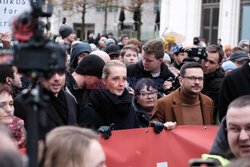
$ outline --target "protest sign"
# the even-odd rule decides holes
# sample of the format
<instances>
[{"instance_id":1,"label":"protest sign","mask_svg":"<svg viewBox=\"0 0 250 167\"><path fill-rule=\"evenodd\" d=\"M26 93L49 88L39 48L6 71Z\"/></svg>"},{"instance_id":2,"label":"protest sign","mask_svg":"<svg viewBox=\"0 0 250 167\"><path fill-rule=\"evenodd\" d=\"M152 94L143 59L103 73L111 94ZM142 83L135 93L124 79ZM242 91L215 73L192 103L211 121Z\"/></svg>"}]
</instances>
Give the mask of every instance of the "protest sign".
<instances>
[{"instance_id":1,"label":"protest sign","mask_svg":"<svg viewBox=\"0 0 250 167\"><path fill-rule=\"evenodd\" d=\"M209 153L211 147L217 131L218 126L177 126L177 128L173 130L164 130L159 134L154 133L153 128L146 128L125 130L113 131L111 137L107 140L101 139L101 143L103 147L106 154L107 160L107 166L112 167L177 167L181 167L188 166L189 159L197 158L201 158L201 154L205 153Z\"/></svg>"},{"instance_id":2,"label":"protest sign","mask_svg":"<svg viewBox=\"0 0 250 167\"><path fill-rule=\"evenodd\" d=\"M13 19L13 18L17 16L25 11L30 11L31 9L29 0L0 0L0 33L3 33L7 31L11 31L11 23Z\"/></svg>"}]
</instances>

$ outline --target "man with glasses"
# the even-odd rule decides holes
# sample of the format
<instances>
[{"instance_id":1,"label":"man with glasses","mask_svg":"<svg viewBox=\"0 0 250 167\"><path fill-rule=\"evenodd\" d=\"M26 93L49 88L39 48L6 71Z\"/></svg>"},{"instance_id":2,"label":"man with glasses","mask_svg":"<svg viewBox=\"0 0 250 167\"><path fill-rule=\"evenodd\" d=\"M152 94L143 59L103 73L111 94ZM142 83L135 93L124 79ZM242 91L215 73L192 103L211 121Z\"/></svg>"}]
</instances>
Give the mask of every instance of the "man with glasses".
<instances>
[{"instance_id":1,"label":"man with glasses","mask_svg":"<svg viewBox=\"0 0 250 167\"><path fill-rule=\"evenodd\" d=\"M130 87L134 88L137 81L142 78L149 78L153 79L157 87L157 90L163 93L168 94L170 89L172 88L172 82L167 80L171 79L170 78L174 79L175 77L174 75L163 62L164 51L164 47L162 42L158 40L150 40L143 45L142 50L142 60L135 64L132 64L127 67L127 71L128 81Z\"/></svg>"},{"instance_id":2,"label":"man with glasses","mask_svg":"<svg viewBox=\"0 0 250 167\"><path fill-rule=\"evenodd\" d=\"M156 121L158 122L164 123L164 128L171 129L175 128L177 124L180 125L211 125L213 122L213 100L207 96L201 93L203 86L204 75L203 70L200 64L196 62L192 62L185 64L181 67L179 81L181 86L176 90L170 94L158 100L153 110L152 116L150 120L151 126L155 126L151 123Z\"/></svg>"},{"instance_id":3,"label":"man with glasses","mask_svg":"<svg viewBox=\"0 0 250 167\"><path fill-rule=\"evenodd\" d=\"M158 98L158 92L156 88L155 87L154 81L149 78L143 78L139 80L136 85L135 94L132 105L135 111L138 118L139 122L142 127L148 127L150 118L151 118L153 109Z\"/></svg>"},{"instance_id":4,"label":"man with glasses","mask_svg":"<svg viewBox=\"0 0 250 167\"><path fill-rule=\"evenodd\" d=\"M219 161L223 165L221 166L225 166L229 163L228 159L229 160L236 158L250 158L250 102L249 104L250 99L250 95L245 95L237 98L230 103L228 107L226 117L223 118L222 122L218 131L212 147L210 151L210 155L208 154L203 154L202 159L213 158Z\"/></svg>"}]
</instances>

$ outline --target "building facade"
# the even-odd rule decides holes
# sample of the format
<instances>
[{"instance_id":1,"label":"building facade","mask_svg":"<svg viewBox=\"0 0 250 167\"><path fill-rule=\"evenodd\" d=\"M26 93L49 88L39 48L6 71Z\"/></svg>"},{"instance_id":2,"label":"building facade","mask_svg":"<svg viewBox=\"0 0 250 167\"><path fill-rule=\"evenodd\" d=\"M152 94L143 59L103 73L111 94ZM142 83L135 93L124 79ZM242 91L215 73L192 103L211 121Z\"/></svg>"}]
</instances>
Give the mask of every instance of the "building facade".
<instances>
[{"instance_id":1,"label":"building facade","mask_svg":"<svg viewBox=\"0 0 250 167\"><path fill-rule=\"evenodd\" d=\"M131 0L125 1L113 0L108 1L113 4L111 5L119 7L109 7L107 14L107 27L106 32L112 32L117 38L122 34L127 34L131 37L136 37L136 32L134 29L134 22L133 17L134 13L130 11L126 10L125 11L124 29L122 30L119 29L119 19L121 8L121 6L126 6L130 5L134 2ZM72 1L68 1L69 6L65 5L68 2L59 0L58 5L55 5L52 17L50 18L51 26L50 30L54 34L58 34L59 29L62 24L62 21L65 16L66 20L66 24L67 24L73 27L78 37L80 37L81 29L82 16L81 11L77 11ZM160 6L160 0L152 0L148 1L142 5L142 23L141 32L142 32L141 39L149 39L159 37L159 28L155 30L156 11L160 9L159 4ZM88 34L93 33L97 35L98 33L103 34L104 30L104 25L105 15L104 10L102 6L103 0L96 0L97 2L99 1L100 6L95 6L87 5L85 19L85 41Z\"/></svg>"},{"instance_id":2,"label":"building facade","mask_svg":"<svg viewBox=\"0 0 250 167\"><path fill-rule=\"evenodd\" d=\"M222 39L222 45L229 44L236 46L241 39L250 39L250 23L248 20L248 16L250 16L250 0L161 0L161 19L160 34L162 34L166 28L168 28L177 33L184 35L186 38L184 45L191 45L193 42L193 37L199 36L205 39L207 44L212 44L217 42L217 39Z\"/></svg>"}]
</instances>

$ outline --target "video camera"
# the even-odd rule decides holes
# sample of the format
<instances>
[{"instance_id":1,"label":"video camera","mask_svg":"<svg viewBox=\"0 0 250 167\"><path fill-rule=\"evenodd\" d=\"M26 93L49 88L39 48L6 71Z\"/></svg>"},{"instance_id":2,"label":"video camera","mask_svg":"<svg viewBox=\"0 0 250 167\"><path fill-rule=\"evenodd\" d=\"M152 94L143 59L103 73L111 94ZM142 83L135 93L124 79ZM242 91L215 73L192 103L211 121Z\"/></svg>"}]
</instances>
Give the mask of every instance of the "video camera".
<instances>
[{"instance_id":1,"label":"video camera","mask_svg":"<svg viewBox=\"0 0 250 167\"><path fill-rule=\"evenodd\" d=\"M198 48L194 48L186 49L182 48L181 47L180 52L184 52L188 53L188 56L183 59L182 64L189 62L200 62L200 64L202 59L206 59L207 58L207 54L205 48L201 47L196 47Z\"/></svg>"},{"instance_id":2,"label":"video camera","mask_svg":"<svg viewBox=\"0 0 250 167\"><path fill-rule=\"evenodd\" d=\"M21 14L18 18L14 19L13 24L12 22L14 34L15 39L20 42L14 46L14 58L13 65L17 65L19 72L23 73L27 76L34 76L34 72L36 72L37 76L46 77L49 72L53 70L65 70L65 58L66 52L64 48L58 44L51 41L43 35L45 25L40 19L40 17L50 17L52 13L52 10L48 12L42 12L42 3L35 0L31 0L30 3L31 3L32 11Z\"/></svg>"}]
</instances>

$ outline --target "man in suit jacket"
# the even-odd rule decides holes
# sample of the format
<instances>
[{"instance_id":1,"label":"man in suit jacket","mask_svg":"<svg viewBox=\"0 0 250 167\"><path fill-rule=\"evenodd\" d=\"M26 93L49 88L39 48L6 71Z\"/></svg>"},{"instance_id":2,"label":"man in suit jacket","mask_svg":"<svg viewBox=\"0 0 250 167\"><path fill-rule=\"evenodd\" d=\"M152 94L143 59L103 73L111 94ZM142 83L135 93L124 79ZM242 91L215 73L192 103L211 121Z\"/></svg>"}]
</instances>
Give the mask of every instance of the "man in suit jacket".
<instances>
[{"instance_id":1,"label":"man in suit jacket","mask_svg":"<svg viewBox=\"0 0 250 167\"><path fill-rule=\"evenodd\" d=\"M203 86L204 74L202 68L200 64L195 62L187 63L183 65L180 72L180 77L179 79L181 87L176 90L170 94L160 99L156 102L150 122L150 125L154 120L165 124L163 125L168 129L173 129L177 125L206 125L213 124L213 100L207 96L201 93Z\"/></svg>"}]
</instances>

